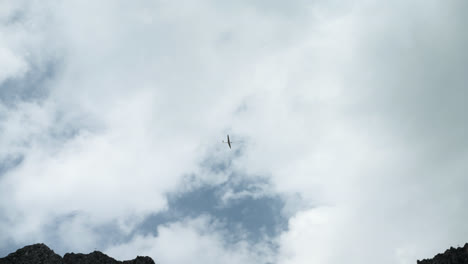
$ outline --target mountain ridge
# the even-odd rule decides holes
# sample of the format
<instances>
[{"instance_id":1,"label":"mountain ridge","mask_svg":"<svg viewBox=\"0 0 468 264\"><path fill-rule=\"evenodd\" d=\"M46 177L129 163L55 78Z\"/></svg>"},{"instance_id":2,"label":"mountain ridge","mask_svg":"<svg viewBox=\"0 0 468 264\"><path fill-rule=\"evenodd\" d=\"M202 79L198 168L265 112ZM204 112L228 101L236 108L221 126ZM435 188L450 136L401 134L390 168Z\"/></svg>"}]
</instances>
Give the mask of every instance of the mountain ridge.
<instances>
[{"instance_id":1,"label":"mountain ridge","mask_svg":"<svg viewBox=\"0 0 468 264\"><path fill-rule=\"evenodd\" d=\"M62 257L56 253L43 243L39 243L37 244L29 245L17 250L18 251L8 254L6 257L0 258L0 264L155 264L152 258L145 256L137 256L135 259L122 261L116 260L99 251L95 251L87 254L79 253L67 253Z\"/></svg>"},{"instance_id":2,"label":"mountain ridge","mask_svg":"<svg viewBox=\"0 0 468 264\"><path fill-rule=\"evenodd\" d=\"M468 243L466 243L463 247L459 247L455 248L451 247L444 252L436 255L431 259L427 259L419 260L418 259L417 264L468 264Z\"/></svg>"},{"instance_id":3,"label":"mountain ridge","mask_svg":"<svg viewBox=\"0 0 468 264\"><path fill-rule=\"evenodd\" d=\"M62 257L56 253L43 243L39 243L24 247L0 259L0 264L155 264L152 258L145 256L137 256L135 259L122 261L117 260L99 251L94 251L88 254L78 253L67 253ZM455 248L451 247L444 252L436 255L430 259L417 260L416 264L468 264L468 242L462 247Z\"/></svg>"}]
</instances>

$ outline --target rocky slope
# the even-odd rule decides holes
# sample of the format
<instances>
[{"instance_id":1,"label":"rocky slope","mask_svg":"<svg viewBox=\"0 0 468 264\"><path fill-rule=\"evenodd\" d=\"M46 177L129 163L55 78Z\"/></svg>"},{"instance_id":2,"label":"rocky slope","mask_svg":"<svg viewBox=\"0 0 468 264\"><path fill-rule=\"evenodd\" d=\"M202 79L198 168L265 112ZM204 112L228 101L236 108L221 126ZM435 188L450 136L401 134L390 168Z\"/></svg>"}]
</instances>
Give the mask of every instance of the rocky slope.
<instances>
[{"instance_id":1,"label":"rocky slope","mask_svg":"<svg viewBox=\"0 0 468 264\"><path fill-rule=\"evenodd\" d=\"M418 259L417 264L468 264L468 243L463 246L465 247L454 248L452 247L441 254L438 254L431 259L427 259L419 261Z\"/></svg>"},{"instance_id":2,"label":"rocky slope","mask_svg":"<svg viewBox=\"0 0 468 264\"><path fill-rule=\"evenodd\" d=\"M3 258L0 258L0 264L155 264L153 260L149 257L138 257L132 260L124 261L118 261L98 251L87 254L66 253L63 258L57 254L45 245L43 244L36 244L27 246L14 252Z\"/></svg>"}]
</instances>

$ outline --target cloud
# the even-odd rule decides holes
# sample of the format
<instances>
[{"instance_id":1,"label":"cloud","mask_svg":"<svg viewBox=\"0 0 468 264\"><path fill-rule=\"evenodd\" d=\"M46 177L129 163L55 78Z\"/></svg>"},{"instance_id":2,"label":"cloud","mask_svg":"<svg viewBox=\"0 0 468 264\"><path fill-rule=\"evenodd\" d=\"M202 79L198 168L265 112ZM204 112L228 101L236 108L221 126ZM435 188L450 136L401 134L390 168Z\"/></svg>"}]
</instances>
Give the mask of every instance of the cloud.
<instances>
[{"instance_id":1,"label":"cloud","mask_svg":"<svg viewBox=\"0 0 468 264\"><path fill-rule=\"evenodd\" d=\"M3 108L4 118L2 140L8 148L4 148L5 158L12 154L23 157L22 162L4 173L1 180L2 200L0 207L5 220L0 227L7 234L4 239L11 239L19 244L46 237L46 227L58 219L75 212L85 217L87 226L98 226L116 221L122 232L129 232L147 215L166 209L166 194L175 191L185 175L200 171L198 165L214 139L220 136L244 92L233 89L238 70L244 66L228 49L240 50L244 55L253 54L249 46L254 45L258 51L265 39L254 34L257 30L246 30L251 24L237 20L236 14L229 14L225 25L221 24L207 31L222 15L215 12L216 8L209 5L195 6L184 15L171 3L159 3L155 6L124 6L109 2L91 6L80 2L72 2L65 5L46 4L50 9L24 4L20 9L22 14L15 23L22 31L35 33L42 42L36 47L26 45L27 39L20 43L27 46L33 58L40 57L44 48L44 60L29 61L32 69L42 69L57 53L61 60L60 69L47 84L46 96L33 102L21 101ZM246 19L262 22L257 26L266 29L275 22L259 17L248 11L239 10ZM223 51L217 41L229 34L231 47ZM8 86L11 93L18 92L20 80ZM265 37L275 38L272 29L263 32ZM199 12L210 14L203 20L199 20ZM33 24L40 21L39 26L23 26L24 21ZM47 47L48 36L57 43ZM215 76L211 72L220 67L224 69ZM188 29L183 25L193 22L194 28ZM74 226L84 222L71 219ZM83 20L84 15L96 18ZM79 247L74 241L69 247Z\"/></svg>"},{"instance_id":2,"label":"cloud","mask_svg":"<svg viewBox=\"0 0 468 264\"><path fill-rule=\"evenodd\" d=\"M277 2L245 1L228 4L214 1L191 2L145 1L136 4L108 1L91 4L79 1L37 4L7 2L9 7L1 11L1 38L7 40L0 45L0 79L2 104L0 110L1 173L0 178L0 220L1 244L13 241L19 244L37 240L64 241L64 248L109 247L109 253L132 259L137 250L173 264L195 259L253 262L303 263L314 260L324 263L367 263L376 259L381 263L413 263L416 258L428 257L454 244L462 243L468 231L464 224L466 153L466 75L466 41L464 13L468 6L462 1L424 1L383 3L364 0L344 3L331 1L293 2L286 7ZM266 251L264 256L242 244L228 245L221 227L213 227L214 216L192 220L174 219L157 228L158 234L142 234L135 231L152 215L176 209L167 199L174 193L187 193L207 186L224 191L225 206L266 197L281 197L285 205L275 213L289 219L288 229L270 241L278 246L278 251ZM220 142L226 134L243 141L230 152ZM230 185L229 181L236 172L251 185ZM54 224L64 232L63 237L51 238L46 233ZM108 233L103 226L110 226L120 239L103 242ZM176 251L169 244L186 240L190 248ZM41 96L32 96L35 79L41 83ZM70 241L64 238L75 234L82 236ZM44 69L53 65L53 75ZM268 242L260 239L258 247Z\"/></svg>"},{"instance_id":3,"label":"cloud","mask_svg":"<svg viewBox=\"0 0 468 264\"><path fill-rule=\"evenodd\" d=\"M154 256L155 261L159 262L172 264L193 262L194 260L204 263L266 263L273 260L270 248L266 245L260 244L252 246L244 242L226 245L224 241L222 227L219 227L220 224L206 216L193 219L189 219L158 227L158 236L136 236L133 240L126 244L110 248L105 252L111 255L116 256L121 259L129 259L136 254Z\"/></svg>"}]
</instances>

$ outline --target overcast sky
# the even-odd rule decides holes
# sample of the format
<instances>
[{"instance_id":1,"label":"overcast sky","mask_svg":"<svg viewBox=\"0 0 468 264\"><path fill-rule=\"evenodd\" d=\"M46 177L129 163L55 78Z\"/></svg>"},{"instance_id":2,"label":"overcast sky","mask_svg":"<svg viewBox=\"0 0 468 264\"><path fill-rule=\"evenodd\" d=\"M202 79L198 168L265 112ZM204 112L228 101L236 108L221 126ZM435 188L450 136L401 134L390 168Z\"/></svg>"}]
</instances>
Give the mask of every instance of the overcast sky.
<instances>
[{"instance_id":1,"label":"overcast sky","mask_svg":"<svg viewBox=\"0 0 468 264\"><path fill-rule=\"evenodd\" d=\"M101 251L121 260L147 254L160 264L217 263L323 264L412 263L468 241L468 175L468 123L466 118L468 93L468 2L463 0L330 1L202 0L166 0L38 1L0 0L0 257L28 244L43 242L58 253ZM228 133L234 142L231 149L221 142Z\"/></svg>"}]
</instances>

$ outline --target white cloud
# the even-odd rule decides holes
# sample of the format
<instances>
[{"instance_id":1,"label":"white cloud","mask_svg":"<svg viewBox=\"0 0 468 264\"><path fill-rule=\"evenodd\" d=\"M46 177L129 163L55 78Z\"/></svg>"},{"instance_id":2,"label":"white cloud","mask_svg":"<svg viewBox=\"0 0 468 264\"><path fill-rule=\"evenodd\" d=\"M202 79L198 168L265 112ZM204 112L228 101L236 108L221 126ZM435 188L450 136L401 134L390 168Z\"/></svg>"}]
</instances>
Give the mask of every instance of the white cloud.
<instances>
[{"instance_id":1,"label":"white cloud","mask_svg":"<svg viewBox=\"0 0 468 264\"><path fill-rule=\"evenodd\" d=\"M284 233L280 238L280 263L292 263L296 264L303 263L329 263L334 257L336 245L340 245L339 241L335 240L340 231L339 229L343 223L339 223L341 218L336 213L336 209L323 207L318 209L300 212L295 216L290 219L289 224L290 231Z\"/></svg>"},{"instance_id":2,"label":"white cloud","mask_svg":"<svg viewBox=\"0 0 468 264\"><path fill-rule=\"evenodd\" d=\"M128 234L147 215L166 208L165 194L180 189L185 175L199 172L198 181L216 184L225 181L230 171L241 171L253 176L269 177L275 193L288 197L301 197L300 207L291 198L284 213L290 217L289 228L278 240L280 263L305 263L315 259L321 263L365 263L379 259L379 263L405 263L434 254L455 243L461 243L468 230L462 221L468 197L464 193L466 164L466 78L465 74L467 37L463 30L466 5L460 1L398 1L386 4L365 0L339 5L332 1L317 1L310 5L298 0L285 8L256 1L224 5L214 1L190 2L144 1L139 4L109 1L90 4L82 1L52 2L43 5L22 3L18 7L2 9L0 38L9 40L0 45L0 83L10 77L20 79L32 66L40 68L50 60L60 58L61 66L48 86L47 98L38 102L23 102L1 108L0 158L23 154L23 163L0 178L0 229L4 239L25 243L32 237L43 237L44 228L58 217L77 211L81 216L62 227L84 237L66 243L79 249L98 240L90 230L95 226L117 221L120 231ZM136 250L153 256L163 263L185 263L194 259L254 262L258 256L242 246L233 249L222 245L222 235L204 233L202 226L209 225L205 219L175 223L161 228L158 236L135 237L132 242L108 251L126 258L133 258ZM221 160L230 158L220 143L226 132L244 141L242 154L228 171L206 175L200 164L206 156L218 155ZM187 241L187 249L175 251L169 244ZM22 10L19 22L9 23L16 10ZM225 198L252 194L245 191L225 194Z\"/></svg>"},{"instance_id":3,"label":"white cloud","mask_svg":"<svg viewBox=\"0 0 468 264\"><path fill-rule=\"evenodd\" d=\"M235 89L237 76L244 63L229 50L240 50L244 61L254 54L250 46L260 49L265 38L276 38L271 27L275 23L247 11L238 11L247 20L239 21L236 14L227 14L224 25L213 23L225 15L216 13L216 8L206 4L182 11L172 3L159 3L146 6L130 6L109 2L92 5L76 1L60 5L47 5L51 10L45 10L38 6L25 6L24 19L34 21L37 13L44 12L48 20L44 22L41 15L37 19L42 23L35 33L53 37L58 44L47 47L29 47L33 55L54 53L49 49L56 49L63 58L54 80L48 84L48 97L40 102L16 104L13 108L4 107L5 122L1 140L7 144L6 155L14 151L25 157L20 166L2 177L2 202L0 206L5 214L2 230L10 230L5 238L25 244L35 231L40 238L45 225L70 212L78 212L87 216L90 225L98 225L111 221L118 221L124 231L128 231L146 215L166 208L165 194L174 190L185 174L197 172L199 163L210 146L225 128L245 91ZM218 43L229 34L232 47ZM153 17L156 22L141 21L141 14ZM257 30L248 28L255 19L259 22ZM199 20L200 11L208 15ZM32 28L21 27L28 33ZM256 36L257 31L264 35Z\"/></svg>"},{"instance_id":4,"label":"white cloud","mask_svg":"<svg viewBox=\"0 0 468 264\"><path fill-rule=\"evenodd\" d=\"M20 76L26 71L26 63L20 58L14 54L13 55L12 51L7 49L3 47L0 47L0 61L2 61L2 64L0 66L0 71L1 73L0 78L0 82L2 82L8 78L10 78Z\"/></svg>"},{"instance_id":5,"label":"white cloud","mask_svg":"<svg viewBox=\"0 0 468 264\"><path fill-rule=\"evenodd\" d=\"M134 258L135 254L151 256L156 262L172 264L182 264L195 261L202 263L266 263L273 260L272 251L264 244L250 245L244 242L240 242L234 245L225 243L223 236L223 231L220 231L219 223L214 222L206 217L200 217L195 219L189 219L163 226L158 227L158 236L137 236L131 241L127 243L107 249L105 252L120 259L129 259Z\"/></svg>"}]
</instances>

